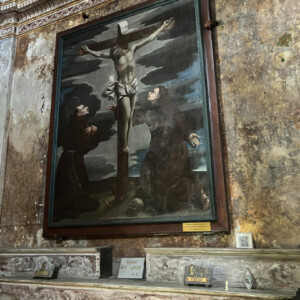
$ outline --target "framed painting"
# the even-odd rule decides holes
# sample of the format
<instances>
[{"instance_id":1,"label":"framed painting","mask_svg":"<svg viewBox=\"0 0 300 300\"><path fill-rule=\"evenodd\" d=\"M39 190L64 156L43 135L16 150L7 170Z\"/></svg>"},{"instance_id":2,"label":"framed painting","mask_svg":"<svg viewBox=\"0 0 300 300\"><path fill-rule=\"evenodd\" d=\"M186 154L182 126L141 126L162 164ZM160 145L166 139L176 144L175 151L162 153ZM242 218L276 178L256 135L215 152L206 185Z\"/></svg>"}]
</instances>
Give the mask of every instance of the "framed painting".
<instances>
[{"instance_id":1,"label":"framed painting","mask_svg":"<svg viewBox=\"0 0 300 300\"><path fill-rule=\"evenodd\" d=\"M145 234L165 234L199 230L210 231L227 231L228 227L223 169L211 35L210 29L204 26L209 20L208 0L165 0L161 1L150 1L58 34L57 39L49 147L44 226L44 236L107 236Z\"/></svg>"}]
</instances>

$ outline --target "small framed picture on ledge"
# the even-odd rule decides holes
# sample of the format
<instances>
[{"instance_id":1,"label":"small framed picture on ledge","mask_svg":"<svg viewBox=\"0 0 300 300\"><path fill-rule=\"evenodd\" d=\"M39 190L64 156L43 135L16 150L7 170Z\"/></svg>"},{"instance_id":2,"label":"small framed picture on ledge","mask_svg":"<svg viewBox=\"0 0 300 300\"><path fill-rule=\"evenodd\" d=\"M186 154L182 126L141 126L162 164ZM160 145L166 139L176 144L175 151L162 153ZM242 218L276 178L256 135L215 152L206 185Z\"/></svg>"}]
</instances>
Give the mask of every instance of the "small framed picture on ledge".
<instances>
[{"instance_id":1,"label":"small framed picture on ledge","mask_svg":"<svg viewBox=\"0 0 300 300\"><path fill-rule=\"evenodd\" d=\"M242 233L238 232L240 233L235 233L236 241L236 248L253 248L253 240L252 233L250 232L246 233Z\"/></svg>"}]
</instances>

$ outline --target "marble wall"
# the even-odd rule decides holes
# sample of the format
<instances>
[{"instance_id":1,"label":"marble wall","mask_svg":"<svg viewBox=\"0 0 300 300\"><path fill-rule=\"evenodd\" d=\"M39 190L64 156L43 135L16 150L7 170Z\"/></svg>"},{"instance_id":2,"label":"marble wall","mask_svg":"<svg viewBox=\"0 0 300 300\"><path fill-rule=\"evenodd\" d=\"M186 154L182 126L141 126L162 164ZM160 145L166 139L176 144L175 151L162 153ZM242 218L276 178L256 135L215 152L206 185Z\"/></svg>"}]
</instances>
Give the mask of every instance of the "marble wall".
<instances>
[{"instance_id":1,"label":"marble wall","mask_svg":"<svg viewBox=\"0 0 300 300\"><path fill-rule=\"evenodd\" d=\"M300 140L299 136L300 122L299 82L300 76L299 60L300 56L300 3L296 0L215 0L211 2L213 14L221 24L213 30L216 53L217 76L226 177L231 232L215 234L184 234L180 235L106 239L80 239L64 241L51 241L42 238L43 211L50 115L56 33L86 22L82 17L80 11L14 38L0 39L0 67L6 57L6 74L1 69L0 80L1 107L0 111L1 167L5 165L5 179L1 168L0 185L3 189L0 195L1 210L0 229L0 247L64 247L112 245L115 257L144 255L144 247L234 247L234 232L253 232L255 248L298 248L300 244L300 211L299 207L300 187ZM104 1L90 12L90 20L145 1ZM16 42L16 60L13 56L14 44ZM11 65L14 60L13 71Z\"/></svg>"}]
</instances>

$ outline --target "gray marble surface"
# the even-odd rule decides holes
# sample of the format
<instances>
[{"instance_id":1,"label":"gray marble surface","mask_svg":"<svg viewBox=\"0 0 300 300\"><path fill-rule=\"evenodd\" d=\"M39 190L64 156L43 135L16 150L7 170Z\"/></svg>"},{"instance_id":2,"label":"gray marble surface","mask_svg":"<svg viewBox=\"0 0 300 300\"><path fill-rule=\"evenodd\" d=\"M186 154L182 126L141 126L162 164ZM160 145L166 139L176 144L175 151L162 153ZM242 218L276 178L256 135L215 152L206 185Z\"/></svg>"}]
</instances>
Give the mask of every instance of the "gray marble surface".
<instances>
[{"instance_id":1,"label":"gray marble surface","mask_svg":"<svg viewBox=\"0 0 300 300\"><path fill-rule=\"evenodd\" d=\"M81 279L71 280L67 279L53 280L31 280L18 277L14 278L6 278L0 281L0 293L16 295L18 299L59 299L64 296L69 295L69 299L111 299L115 300L126 299L152 299L176 299L180 300L187 299L192 300L196 299L205 300L238 299L292 299L295 295L295 291L261 290L251 290L249 291L245 289L231 288L226 292L224 288L218 287L205 288L197 287L188 287L172 283L160 283L148 282L143 280L119 279L113 277L106 279L93 280ZM20 295L28 298L18 298ZM43 296L45 298L37 298Z\"/></svg>"},{"instance_id":2,"label":"gray marble surface","mask_svg":"<svg viewBox=\"0 0 300 300\"><path fill-rule=\"evenodd\" d=\"M99 247L101 248L65 249L19 249L19 251L14 250L10 251L0 251L0 263L1 267L0 272L0 276L4 277L21 276L29 278L32 277L35 269L42 261L47 261L58 268L58 278L81 278L96 279L101 276L101 264L108 264L107 259L111 259L111 255L109 256L105 255L105 261L101 261L101 257L102 251L104 254L111 253L111 247Z\"/></svg>"},{"instance_id":3,"label":"gray marble surface","mask_svg":"<svg viewBox=\"0 0 300 300\"><path fill-rule=\"evenodd\" d=\"M251 272L255 279L254 287L261 289L281 289L279 290L290 289L297 290L300 286L300 250L280 250L246 249L231 249L209 248L150 248L146 250L146 279L155 282L169 282L183 284L185 267L191 264L213 269L212 284L216 287L224 288L227 279L230 288L245 288L242 279L247 267Z\"/></svg>"}]
</instances>

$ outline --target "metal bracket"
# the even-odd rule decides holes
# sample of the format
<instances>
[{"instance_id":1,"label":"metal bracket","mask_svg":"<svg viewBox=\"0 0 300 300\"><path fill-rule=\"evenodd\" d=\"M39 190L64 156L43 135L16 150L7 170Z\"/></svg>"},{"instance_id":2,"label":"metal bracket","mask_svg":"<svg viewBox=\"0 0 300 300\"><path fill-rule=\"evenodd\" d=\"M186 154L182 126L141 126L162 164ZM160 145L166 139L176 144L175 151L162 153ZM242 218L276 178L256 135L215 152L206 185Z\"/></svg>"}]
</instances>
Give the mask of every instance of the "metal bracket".
<instances>
[{"instance_id":1,"label":"metal bracket","mask_svg":"<svg viewBox=\"0 0 300 300\"><path fill-rule=\"evenodd\" d=\"M210 21L212 20L209 20L205 22L204 27L206 29L213 29L211 28L216 27L222 24L220 23L222 22L220 22L216 20Z\"/></svg>"}]
</instances>

